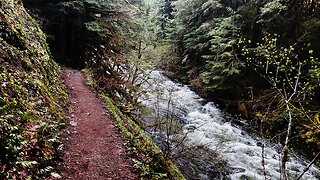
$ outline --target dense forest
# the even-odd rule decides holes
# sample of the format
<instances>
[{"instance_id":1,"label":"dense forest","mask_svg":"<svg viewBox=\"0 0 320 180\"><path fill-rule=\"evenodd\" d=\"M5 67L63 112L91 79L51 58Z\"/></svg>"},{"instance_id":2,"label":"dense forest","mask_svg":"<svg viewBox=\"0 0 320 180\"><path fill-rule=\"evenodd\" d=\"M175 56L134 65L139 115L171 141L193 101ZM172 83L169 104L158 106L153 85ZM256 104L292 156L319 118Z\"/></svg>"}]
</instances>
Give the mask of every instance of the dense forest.
<instances>
[{"instance_id":1,"label":"dense forest","mask_svg":"<svg viewBox=\"0 0 320 180\"><path fill-rule=\"evenodd\" d=\"M142 179L319 179L320 149L320 1L314 0L111 0L1 0L0 5L0 138L0 179L40 179L52 175L60 155L58 150L62 143L60 139L66 126L65 117L68 107L67 93L60 75L60 65L84 70L93 89L115 105L107 105L112 115L121 123L117 125L127 141L128 151ZM260 138L254 146L259 149L258 161L262 169L251 175L245 167L230 165L227 158L222 157L229 152L219 149L226 139L220 139L218 144L201 143L197 145L191 140L193 135L207 125L193 126L189 125L192 114L188 108L175 108L194 101L187 99L192 90L198 94L202 111L208 114L208 107L217 109L219 118L225 119L220 124L231 126L248 132L249 136ZM309 160L302 169L295 171L290 158L296 157L295 152ZM191 90L182 89L186 100L174 105L174 91L182 87L189 87ZM268 144L277 144L279 156L267 158ZM150 80L159 70L166 78L167 84ZM166 86L168 93L165 102L160 95L166 94L155 88ZM268 160L275 160L278 166L275 171L269 167ZM146 102L157 103L155 109L150 108ZM209 116L209 124L214 122L214 113ZM151 136L154 142L149 142L147 136ZM219 136L225 136L223 130ZM179 85L171 84L178 81Z\"/></svg>"},{"instance_id":2,"label":"dense forest","mask_svg":"<svg viewBox=\"0 0 320 180\"><path fill-rule=\"evenodd\" d=\"M230 106L234 103L245 118L262 120L262 129L267 132L274 130L282 132L285 125L289 134L292 125L293 132L310 143L319 144L319 121L318 117L319 89L318 53L319 46L317 39L317 20L319 15L317 1L261 1L237 2L210 1L201 3L197 2L190 2L191 7L184 7L184 3L177 1L176 6L176 15L177 27L182 29L177 34L182 54L186 61L184 67L191 83L195 79L199 79L194 86L205 87L207 96L221 97L223 102L230 100ZM192 8L195 13L189 16L185 12L190 12Z\"/></svg>"}]
</instances>

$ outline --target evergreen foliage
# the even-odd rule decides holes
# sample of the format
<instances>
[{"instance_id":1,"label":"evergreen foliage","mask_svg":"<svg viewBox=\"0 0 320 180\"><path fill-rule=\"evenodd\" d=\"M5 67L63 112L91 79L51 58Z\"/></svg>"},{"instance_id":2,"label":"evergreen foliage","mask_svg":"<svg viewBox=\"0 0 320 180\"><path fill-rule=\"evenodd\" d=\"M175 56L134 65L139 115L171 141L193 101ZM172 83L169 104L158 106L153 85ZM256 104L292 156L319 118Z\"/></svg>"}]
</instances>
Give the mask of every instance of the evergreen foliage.
<instances>
[{"instance_id":1,"label":"evergreen foliage","mask_svg":"<svg viewBox=\"0 0 320 180\"><path fill-rule=\"evenodd\" d=\"M120 39L114 37L127 36L130 32L132 24L129 15L130 14L136 13L134 8L125 1L113 1L115 2L99 0L78 0L72 1L62 0L43 2L37 2L26 0L23 2L33 11L37 12L41 16L46 18L43 24L46 33L50 35L49 43L55 57L59 62L73 67L84 68L89 59L88 54L89 54L104 46L112 39Z\"/></svg>"},{"instance_id":2,"label":"evergreen foliage","mask_svg":"<svg viewBox=\"0 0 320 180\"><path fill-rule=\"evenodd\" d=\"M239 34L240 26L238 21L239 17L235 10L217 0L203 1L194 1L190 0L185 6L186 1L178 0L175 4L175 21L179 30L178 34L177 34L183 49L183 54L188 60L190 64L200 64L200 74L204 82L209 90L212 90L220 88L224 89L230 87L231 83L228 83L228 79L232 79L232 76L239 74L239 70L242 66L237 59L235 51L237 42L240 37Z\"/></svg>"}]
</instances>

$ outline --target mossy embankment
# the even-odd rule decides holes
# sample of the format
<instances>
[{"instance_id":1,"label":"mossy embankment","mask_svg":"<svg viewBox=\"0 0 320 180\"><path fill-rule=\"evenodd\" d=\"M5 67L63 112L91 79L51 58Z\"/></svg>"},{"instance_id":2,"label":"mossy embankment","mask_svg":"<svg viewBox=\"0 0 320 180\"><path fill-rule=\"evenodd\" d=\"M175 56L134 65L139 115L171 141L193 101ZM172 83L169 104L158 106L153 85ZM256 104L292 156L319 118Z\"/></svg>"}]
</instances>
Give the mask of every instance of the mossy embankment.
<instances>
[{"instance_id":1,"label":"mossy embankment","mask_svg":"<svg viewBox=\"0 0 320 180\"><path fill-rule=\"evenodd\" d=\"M111 113L115 118L116 124L127 141L127 146L133 158L134 167L140 171L141 176L147 179L165 179L180 180L185 179L181 173L173 162L169 159L164 158L164 154L161 150L153 141L141 128L141 127L129 117L123 114L115 105L114 101L109 97L105 95L101 95L106 104L106 106Z\"/></svg>"},{"instance_id":2,"label":"mossy embankment","mask_svg":"<svg viewBox=\"0 0 320 180\"><path fill-rule=\"evenodd\" d=\"M52 163L57 155L56 148L60 143L58 139L61 129L64 125L63 121L64 117L64 109L67 99L67 95L59 75L60 71L59 66L52 60L46 41L46 36L41 30L38 24L27 12L20 1L6 0L0 0L0 7L0 96L0 179L37 179L52 171Z\"/></svg>"}]
</instances>

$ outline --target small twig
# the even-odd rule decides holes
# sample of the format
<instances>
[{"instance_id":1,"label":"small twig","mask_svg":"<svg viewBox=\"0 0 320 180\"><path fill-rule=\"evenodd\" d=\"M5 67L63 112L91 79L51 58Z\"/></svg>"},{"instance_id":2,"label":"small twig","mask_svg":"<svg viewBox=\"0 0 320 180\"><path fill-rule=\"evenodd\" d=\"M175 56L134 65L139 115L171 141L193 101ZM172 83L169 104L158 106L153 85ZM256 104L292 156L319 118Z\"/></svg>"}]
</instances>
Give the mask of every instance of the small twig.
<instances>
[{"instance_id":1,"label":"small twig","mask_svg":"<svg viewBox=\"0 0 320 180\"><path fill-rule=\"evenodd\" d=\"M267 177L265 165L265 155L264 157L265 151L264 153L265 150L264 149L265 147L263 143L262 145L262 161L261 161L263 168L263 172L265 179L266 180L267 180Z\"/></svg>"},{"instance_id":2,"label":"small twig","mask_svg":"<svg viewBox=\"0 0 320 180\"><path fill-rule=\"evenodd\" d=\"M319 157L320 155L320 151L309 164L300 175L296 180L300 180L302 177L309 169Z\"/></svg>"}]
</instances>

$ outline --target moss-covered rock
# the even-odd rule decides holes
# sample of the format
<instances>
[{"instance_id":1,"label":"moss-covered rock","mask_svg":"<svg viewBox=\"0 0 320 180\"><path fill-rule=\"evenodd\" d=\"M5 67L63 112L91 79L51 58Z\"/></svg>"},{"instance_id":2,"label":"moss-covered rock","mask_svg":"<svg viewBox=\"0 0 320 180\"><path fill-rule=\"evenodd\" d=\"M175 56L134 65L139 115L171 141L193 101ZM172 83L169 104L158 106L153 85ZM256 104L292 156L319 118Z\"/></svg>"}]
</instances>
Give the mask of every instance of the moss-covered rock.
<instances>
[{"instance_id":1,"label":"moss-covered rock","mask_svg":"<svg viewBox=\"0 0 320 180\"><path fill-rule=\"evenodd\" d=\"M51 171L51 164L56 155L56 148L59 144L58 136L60 135L59 130L63 125L64 107L67 97L61 80L59 76L59 66L51 59L45 36L37 23L27 12L20 1L12 0L1 0L0 5L0 112L0 179L25 179L29 178L36 179Z\"/></svg>"}]
</instances>

